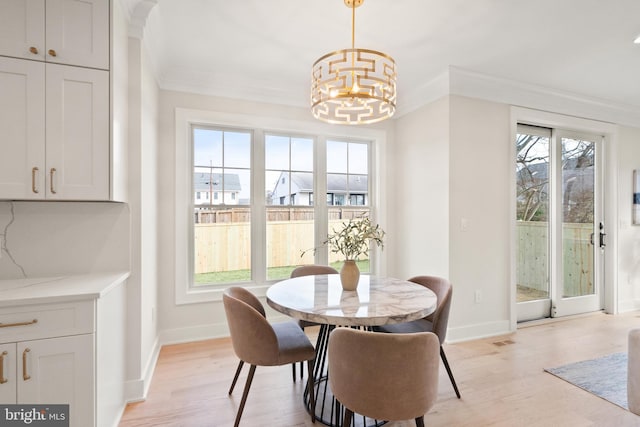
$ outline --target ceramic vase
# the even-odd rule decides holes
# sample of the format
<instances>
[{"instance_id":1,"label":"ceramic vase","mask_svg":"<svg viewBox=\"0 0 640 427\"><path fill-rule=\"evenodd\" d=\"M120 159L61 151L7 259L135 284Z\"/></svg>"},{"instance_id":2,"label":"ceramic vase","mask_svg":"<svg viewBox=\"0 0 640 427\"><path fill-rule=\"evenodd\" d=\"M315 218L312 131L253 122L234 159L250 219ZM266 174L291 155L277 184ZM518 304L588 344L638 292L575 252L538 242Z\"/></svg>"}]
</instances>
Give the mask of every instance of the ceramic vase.
<instances>
[{"instance_id":1,"label":"ceramic vase","mask_svg":"<svg viewBox=\"0 0 640 427\"><path fill-rule=\"evenodd\" d=\"M348 291L352 291L356 290L359 280L360 273L357 265L355 260L345 260L343 265L340 271L340 277L343 290Z\"/></svg>"}]
</instances>

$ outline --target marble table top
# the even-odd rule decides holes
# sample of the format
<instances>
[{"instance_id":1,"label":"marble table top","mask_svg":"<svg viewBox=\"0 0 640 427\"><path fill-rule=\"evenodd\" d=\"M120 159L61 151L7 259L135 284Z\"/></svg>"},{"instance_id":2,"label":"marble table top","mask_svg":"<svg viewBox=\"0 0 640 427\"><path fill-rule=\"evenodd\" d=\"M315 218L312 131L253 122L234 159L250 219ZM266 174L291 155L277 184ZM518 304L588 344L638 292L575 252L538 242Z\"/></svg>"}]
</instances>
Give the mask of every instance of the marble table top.
<instances>
[{"instance_id":1,"label":"marble table top","mask_svg":"<svg viewBox=\"0 0 640 427\"><path fill-rule=\"evenodd\" d=\"M392 278L386 278L361 274L356 291L343 291L338 274L306 276L281 281L271 286L267 291L267 302L274 309L294 318L324 324L348 326L376 326L393 323L400 323L420 319L430 314L436 309L437 297L433 292L424 286L408 281Z\"/></svg>"}]
</instances>

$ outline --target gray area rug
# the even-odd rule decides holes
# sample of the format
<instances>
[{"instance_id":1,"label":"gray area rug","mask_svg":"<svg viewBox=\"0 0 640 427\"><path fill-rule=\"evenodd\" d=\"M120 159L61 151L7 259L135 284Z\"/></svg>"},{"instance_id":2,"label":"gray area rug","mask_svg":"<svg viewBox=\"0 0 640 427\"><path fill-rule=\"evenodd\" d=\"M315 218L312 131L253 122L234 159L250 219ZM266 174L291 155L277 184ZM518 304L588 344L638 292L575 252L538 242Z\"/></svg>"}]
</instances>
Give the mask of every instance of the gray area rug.
<instances>
[{"instance_id":1,"label":"gray area rug","mask_svg":"<svg viewBox=\"0 0 640 427\"><path fill-rule=\"evenodd\" d=\"M594 359L577 362L554 368L546 368L545 371L623 408L628 410L627 397L627 353L615 353L609 355Z\"/></svg>"}]
</instances>

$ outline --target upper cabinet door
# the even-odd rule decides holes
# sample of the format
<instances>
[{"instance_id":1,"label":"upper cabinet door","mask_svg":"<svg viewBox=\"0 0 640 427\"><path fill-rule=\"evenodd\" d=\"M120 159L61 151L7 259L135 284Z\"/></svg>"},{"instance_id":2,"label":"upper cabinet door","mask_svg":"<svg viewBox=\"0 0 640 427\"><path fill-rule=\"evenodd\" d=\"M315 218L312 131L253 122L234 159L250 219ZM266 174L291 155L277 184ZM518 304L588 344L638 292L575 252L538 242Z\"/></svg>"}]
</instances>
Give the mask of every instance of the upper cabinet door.
<instances>
[{"instance_id":1,"label":"upper cabinet door","mask_svg":"<svg viewBox=\"0 0 640 427\"><path fill-rule=\"evenodd\" d=\"M108 200L109 196L109 75L107 71L52 64L46 64L46 126L47 132L46 151L46 199L81 200Z\"/></svg>"},{"instance_id":2,"label":"upper cabinet door","mask_svg":"<svg viewBox=\"0 0 640 427\"><path fill-rule=\"evenodd\" d=\"M44 0L0 0L0 55L37 60L45 60L45 5Z\"/></svg>"},{"instance_id":3,"label":"upper cabinet door","mask_svg":"<svg viewBox=\"0 0 640 427\"><path fill-rule=\"evenodd\" d=\"M46 61L50 62L104 69L109 69L109 0L46 0Z\"/></svg>"},{"instance_id":4,"label":"upper cabinet door","mask_svg":"<svg viewBox=\"0 0 640 427\"><path fill-rule=\"evenodd\" d=\"M45 64L37 61L28 61L12 58L0 57L0 198L15 199L43 199L45 194Z\"/></svg>"}]
</instances>

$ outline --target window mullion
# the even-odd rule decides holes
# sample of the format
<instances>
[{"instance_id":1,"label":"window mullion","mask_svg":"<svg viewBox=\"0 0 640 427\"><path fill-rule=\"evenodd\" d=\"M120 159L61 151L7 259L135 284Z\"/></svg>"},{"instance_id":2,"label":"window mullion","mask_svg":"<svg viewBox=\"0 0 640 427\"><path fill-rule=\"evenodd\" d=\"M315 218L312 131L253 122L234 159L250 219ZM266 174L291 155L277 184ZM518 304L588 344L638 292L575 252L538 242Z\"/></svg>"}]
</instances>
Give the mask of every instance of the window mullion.
<instances>
[{"instance_id":1,"label":"window mullion","mask_svg":"<svg viewBox=\"0 0 640 427\"><path fill-rule=\"evenodd\" d=\"M266 217L265 196L264 192L259 190L265 188L265 138L264 131L260 129L256 129L253 133L252 160L252 175L251 214L251 240L252 238L251 253L252 281L255 283L264 283L266 280Z\"/></svg>"},{"instance_id":2,"label":"window mullion","mask_svg":"<svg viewBox=\"0 0 640 427\"><path fill-rule=\"evenodd\" d=\"M314 236L315 246L318 247L326 240L328 227L327 185L327 170L326 137L321 136L316 139L314 147L315 170L314 179L314 215L315 219L314 228ZM328 251L326 247L322 247L316 251L315 260L316 264L329 265Z\"/></svg>"}]
</instances>

